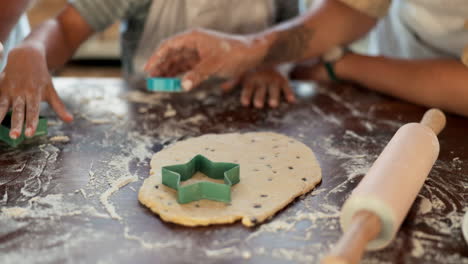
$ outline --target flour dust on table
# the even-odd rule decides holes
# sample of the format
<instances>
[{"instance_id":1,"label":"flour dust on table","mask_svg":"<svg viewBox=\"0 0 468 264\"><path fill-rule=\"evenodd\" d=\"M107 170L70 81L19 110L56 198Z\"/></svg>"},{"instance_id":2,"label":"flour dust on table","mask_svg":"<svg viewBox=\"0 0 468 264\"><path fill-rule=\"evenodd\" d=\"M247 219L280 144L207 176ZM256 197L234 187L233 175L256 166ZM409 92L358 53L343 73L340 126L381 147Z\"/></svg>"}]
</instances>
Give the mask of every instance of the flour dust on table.
<instances>
[{"instance_id":1,"label":"flour dust on table","mask_svg":"<svg viewBox=\"0 0 468 264\"><path fill-rule=\"evenodd\" d=\"M151 161L151 170L150 175L145 181L139 192L139 201L166 221L188 226L201 226L232 223L240 220L244 226L252 226L268 219L291 202L297 197L311 191L321 180L321 170L312 150L301 142L280 134L265 132L207 135L178 142L154 155ZM207 200L202 200L184 204L177 203L177 191L162 184L161 168L169 165L185 163L189 161L198 153L215 162L228 162L240 164L240 182L232 187L231 203L225 203ZM195 176L182 184L189 184L200 180L215 181L198 173Z\"/></svg>"}]
</instances>

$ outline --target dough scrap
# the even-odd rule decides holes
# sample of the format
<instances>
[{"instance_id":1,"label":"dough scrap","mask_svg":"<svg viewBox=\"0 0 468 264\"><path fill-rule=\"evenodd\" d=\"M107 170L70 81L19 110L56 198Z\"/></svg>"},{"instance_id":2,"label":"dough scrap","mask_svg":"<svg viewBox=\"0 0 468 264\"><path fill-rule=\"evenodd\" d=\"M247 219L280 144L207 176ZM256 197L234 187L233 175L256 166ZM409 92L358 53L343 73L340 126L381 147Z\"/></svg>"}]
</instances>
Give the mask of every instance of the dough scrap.
<instances>
[{"instance_id":1,"label":"dough scrap","mask_svg":"<svg viewBox=\"0 0 468 264\"><path fill-rule=\"evenodd\" d=\"M68 143L70 140L71 139L67 136L54 136L49 139L51 142L64 143Z\"/></svg>"},{"instance_id":2,"label":"dough scrap","mask_svg":"<svg viewBox=\"0 0 468 264\"><path fill-rule=\"evenodd\" d=\"M283 135L268 132L242 133L207 135L179 142L155 154L152 159L150 175L144 182L139 192L139 201L161 217L165 221L187 226L201 226L232 223L241 220L243 225L252 226L267 220L297 197L311 191L321 180L321 170L312 150L302 143ZM178 204L176 200L176 191L161 184L161 167L169 165L185 163L198 154L202 154L214 162L231 162L240 164L240 182L232 187L232 200L230 204L207 200L202 200L186 204ZM198 173L185 184L201 180L211 180Z\"/></svg>"}]
</instances>

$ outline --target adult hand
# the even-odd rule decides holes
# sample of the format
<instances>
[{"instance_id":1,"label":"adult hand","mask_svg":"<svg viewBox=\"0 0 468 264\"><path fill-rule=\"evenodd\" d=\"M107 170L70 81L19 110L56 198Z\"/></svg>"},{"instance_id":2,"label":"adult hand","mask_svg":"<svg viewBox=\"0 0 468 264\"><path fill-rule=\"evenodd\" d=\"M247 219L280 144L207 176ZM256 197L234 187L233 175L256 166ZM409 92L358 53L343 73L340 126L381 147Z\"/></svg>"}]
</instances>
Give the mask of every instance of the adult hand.
<instances>
[{"instance_id":1,"label":"adult hand","mask_svg":"<svg viewBox=\"0 0 468 264\"><path fill-rule=\"evenodd\" d=\"M66 122L71 122L74 118L66 109L53 86L51 77L49 73L46 61L42 53L33 47L23 46L12 50L9 54L9 60L4 72L4 78L0 82L0 123L11 107L12 111L12 120L11 124L10 137L14 139L18 138L22 133L24 121L26 126L25 133L26 137L32 137L35 133L38 124L40 105L41 101L47 101L62 120Z\"/></svg>"},{"instance_id":2,"label":"adult hand","mask_svg":"<svg viewBox=\"0 0 468 264\"><path fill-rule=\"evenodd\" d=\"M265 54L264 45L254 45L254 40L248 37L223 34L207 30L197 29L177 36L162 43L149 60L145 67L145 71L151 76L174 76L182 73L186 73L182 81L182 87L187 91L199 85L206 80L211 79L226 81L240 76L247 71L260 63Z\"/></svg>"}]
</instances>

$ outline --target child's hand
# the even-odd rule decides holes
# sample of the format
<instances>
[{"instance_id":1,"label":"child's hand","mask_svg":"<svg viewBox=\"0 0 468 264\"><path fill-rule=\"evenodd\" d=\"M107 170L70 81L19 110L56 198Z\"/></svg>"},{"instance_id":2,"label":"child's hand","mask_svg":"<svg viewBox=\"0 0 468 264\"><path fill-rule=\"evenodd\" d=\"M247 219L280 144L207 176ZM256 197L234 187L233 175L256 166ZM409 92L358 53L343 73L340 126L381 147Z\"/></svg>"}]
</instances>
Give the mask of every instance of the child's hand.
<instances>
[{"instance_id":1,"label":"child's hand","mask_svg":"<svg viewBox=\"0 0 468 264\"><path fill-rule=\"evenodd\" d=\"M280 99L282 94L287 102L291 103L295 102L295 96L289 84L289 80L275 69L270 68L251 72L244 75L240 80L240 84L242 85L241 102L243 106L250 106L251 101L256 108L263 108L266 101L268 100L268 105L273 108L279 107ZM232 87L234 83L230 82L224 85L223 90L229 90L229 87Z\"/></svg>"},{"instance_id":2,"label":"child's hand","mask_svg":"<svg viewBox=\"0 0 468 264\"><path fill-rule=\"evenodd\" d=\"M326 70L325 66L321 63L318 63L314 65L302 65L296 66L293 70L290 75L292 79L303 80L310 80L320 82L327 82L331 81Z\"/></svg>"},{"instance_id":3,"label":"child's hand","mask_svg":"<svg viewBox=\"0 0 468 264\"><path fill-rule=\"evenodd\" d=\"M12 109L12 120L10 133L10 137L14 139L18 138L21 134L24 122L26 123L25 136L32 137L36 130L38 122L40 106L41 101L47 101L62 120L70 123L73 119L72 115L68 113L64 105L57 94L53 86L51 77L48 71L46 60L41 52L34 48L28 47L22 47L12 50L9 54L9 60L4 72L4 77L0 84L0 123L10 108Z\"/></svg>"}]
</instances>

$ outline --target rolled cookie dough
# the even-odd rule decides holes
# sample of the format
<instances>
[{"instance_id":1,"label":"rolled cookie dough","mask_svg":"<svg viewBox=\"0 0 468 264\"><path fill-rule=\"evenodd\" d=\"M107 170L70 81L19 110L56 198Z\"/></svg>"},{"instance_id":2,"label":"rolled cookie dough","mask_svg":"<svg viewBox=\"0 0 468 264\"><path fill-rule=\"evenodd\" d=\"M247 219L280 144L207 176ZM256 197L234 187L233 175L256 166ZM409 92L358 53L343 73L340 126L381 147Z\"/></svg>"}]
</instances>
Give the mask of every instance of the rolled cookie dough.
<instances>
[{"instance_id":1,"label":"rolled cookie dough","mask_svg":"<svg viewBox=\"0 0 468 264\"><path fill-rule=\"evenodd\" d=\"M221 224L232 223L241 219L244 226L251 226L263 222L283 208L297 197L310 191L321 181L321 170L312 150L300 142L278 133L259 133L206 135L179 142L155 154L152 159L150 176L145 180L139 192L139 201L166 221L188 226L204 226L212 224ZM186 163L197 154L201 154L213 161L222 162L231 162L240 164L240 182L232 187L232 199L231 204L227 204L208 200L202 200L186 204L178 204L176 200L176 191L161 184L161 167L168 165ZM187 183L210 179L199 174L190 179Z\"/></svg>"}]
</instances>

